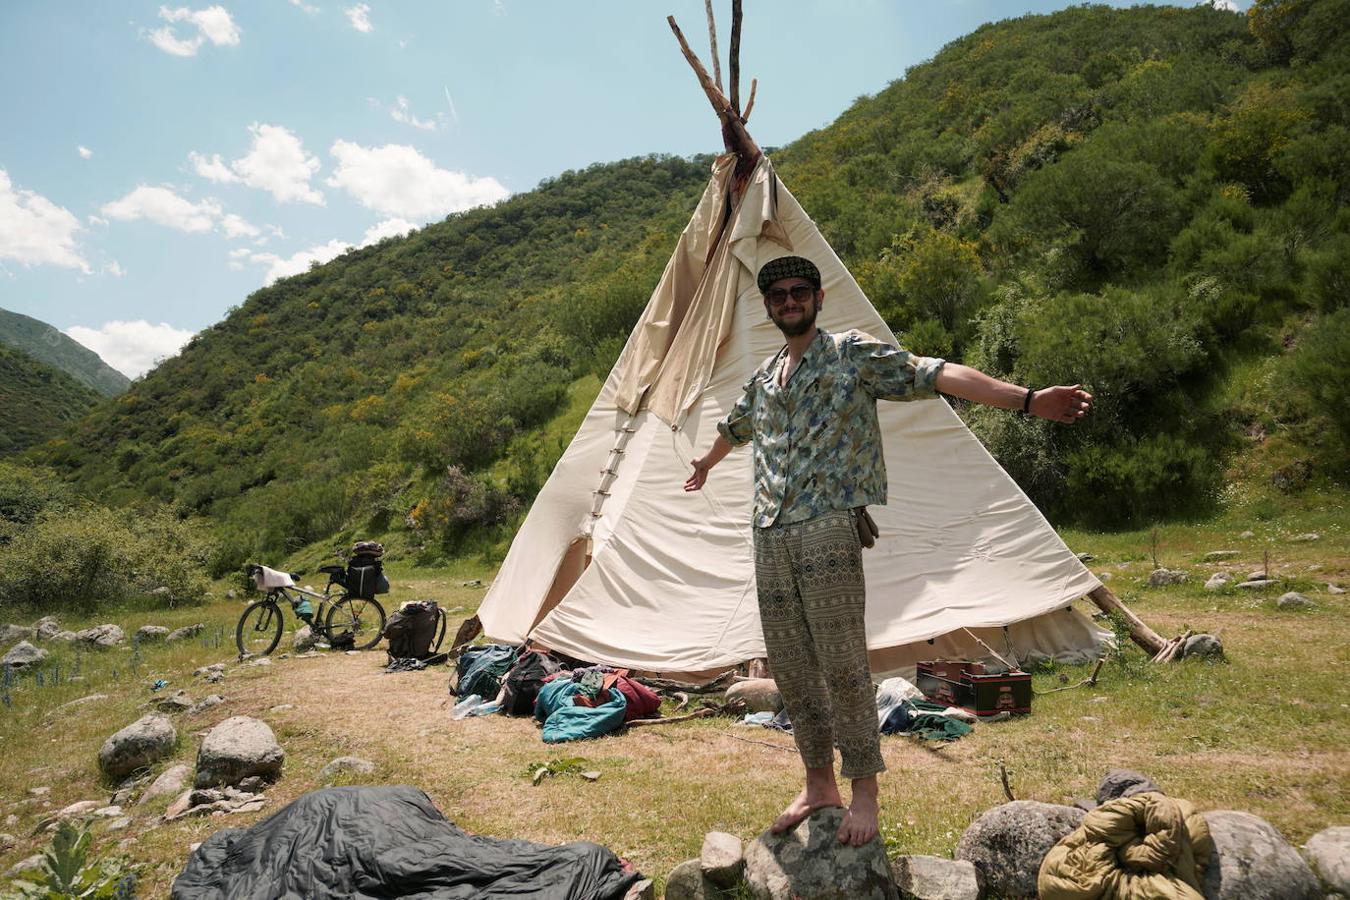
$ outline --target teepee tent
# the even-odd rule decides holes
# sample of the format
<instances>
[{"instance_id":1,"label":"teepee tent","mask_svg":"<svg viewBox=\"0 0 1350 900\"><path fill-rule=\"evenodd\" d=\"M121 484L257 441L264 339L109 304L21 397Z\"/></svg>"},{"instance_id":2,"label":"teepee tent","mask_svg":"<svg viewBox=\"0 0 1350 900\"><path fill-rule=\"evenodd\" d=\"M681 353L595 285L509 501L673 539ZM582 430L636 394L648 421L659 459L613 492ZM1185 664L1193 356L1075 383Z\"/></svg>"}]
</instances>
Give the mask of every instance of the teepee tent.
<instances>
[{"instance_id":1,"label":"teepee tent","mask_svg":"<svg viewBox=\"0 0 1350 900\"><path fill-rule=\"evenodd\" d=\"M742 128L744 119L721 99L730 152L714 161L710 182L630 338L579 430L534 502L478 612L485 633L498 641L533 643L584 659L656 673L702 678L764 654L753 571L751 450L743 447L722 460L699 493L682 491L690 465L716 438L715 424L734 405L753 370L782 346L782 336L765 314L755 275L765 262L790 253L812 259L821 270L825 300L818 323L829 332L857 329L894 344L894 336L825 239ZM888 504L871 510L882 535L865 556L868 643L874 674L903 671L920 658L986 656L980 640L1001 654L1092 652L1103 635L1071 602L1102 587L944 401L877 404L889 481ZM721 95L685 48L716 108Z\"/></svg>"}]
</instances>

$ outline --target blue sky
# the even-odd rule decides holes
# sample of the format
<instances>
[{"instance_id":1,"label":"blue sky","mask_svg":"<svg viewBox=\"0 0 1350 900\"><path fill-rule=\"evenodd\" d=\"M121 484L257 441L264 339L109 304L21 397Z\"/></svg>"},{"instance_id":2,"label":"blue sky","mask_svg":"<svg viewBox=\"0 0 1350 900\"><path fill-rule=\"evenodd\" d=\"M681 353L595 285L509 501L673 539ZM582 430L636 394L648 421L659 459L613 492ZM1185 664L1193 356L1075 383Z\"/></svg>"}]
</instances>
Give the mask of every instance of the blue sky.
<instances>
[{"instance_id":1,"label":"blue sky","mask_svg":"<svg viewBox=\"0 0 1350 900\"><path fill-rule=\"evenodd\" d=\"M530 0L365 0L223 0L213 3L5 0L0 12L0 204L0 306L53 323L133 377L267 282L366 242L522 191L565 170L646 153L690 154L721 149L715 120L664 20L672 12L706 64L709 54L701 0ZM741 60L743 97L753 76L761 83L749 130L763 146L782 145L833 120L861 95L875 93L951 40L989 21L1069 6L1058 0L855 0L747 0ZM718 0L719 40L725 60L730 3Z\"/></svg>"}]
</instances>

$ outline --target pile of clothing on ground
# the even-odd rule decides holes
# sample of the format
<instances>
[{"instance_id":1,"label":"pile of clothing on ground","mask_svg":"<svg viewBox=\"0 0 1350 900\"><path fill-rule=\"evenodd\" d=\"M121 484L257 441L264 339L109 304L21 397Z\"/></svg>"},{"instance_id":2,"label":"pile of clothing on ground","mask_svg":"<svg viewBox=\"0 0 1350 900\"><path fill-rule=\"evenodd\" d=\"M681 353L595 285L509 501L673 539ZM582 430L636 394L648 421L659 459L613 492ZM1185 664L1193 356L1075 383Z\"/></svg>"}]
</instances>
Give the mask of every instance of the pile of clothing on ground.
<instances>
[{"instance_id":1,"label":"pile of clothing on ground","mask_svg":"<svg viewBox=\"0 0 1350 900\"><path fill-rule=\"evenodd\" d=\"M268 818L246 829L230 828L213 833L191 855L184 871L172 882L172 900L268 900L291 897L318 900L345 898L414 897L441 900L508 898L515 900L620 900L642 876L602 845L582 841L556 846L467 834L446 819L422 791L407 786L329 788L306 794Z\"/></svg>"},{"instance_id":2,"label":"pile of clothing on ground","mask_svg":"<svg viewBox=\"0 0 1350 900\"><path fill-rule=\"evenodd\" d=\"M966 710L927 700L918 688L902 677L893 677L885 680L877 687L876 702L879 732L885 735L904 733L923 740L950 741L956 740L973 731L972 724L977 718ZM792 729L790 718L786 709L775 712L759 712L746 714L742 724L763 726L791 733Z\"/></svg>"},{"instance_id":3,"label":"pile of clothing on ground","mask_svg":"<svg viewBox=\"0 0 1350 900\"><path fill-rule=\"evenodd\" d=\"M461 698L451 715L455 718L502 713L515 716L532 715L542 726L542 738L547 744L598 737L615 731L630 721L657 713L662 699L653 691L629 675L628 670L562 660L535 648L522 653L510 646L491 644L467 648L460 656L450 691Z\"/></svg>"}]
</instances>

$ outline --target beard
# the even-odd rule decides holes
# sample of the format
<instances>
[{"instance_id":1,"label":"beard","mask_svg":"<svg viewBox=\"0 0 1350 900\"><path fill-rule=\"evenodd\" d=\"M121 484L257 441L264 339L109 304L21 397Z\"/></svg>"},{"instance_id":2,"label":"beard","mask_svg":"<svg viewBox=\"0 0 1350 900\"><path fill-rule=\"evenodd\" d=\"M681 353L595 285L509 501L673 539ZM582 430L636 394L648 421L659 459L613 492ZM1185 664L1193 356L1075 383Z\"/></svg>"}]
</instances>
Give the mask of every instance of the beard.
<instances>
[{"instance_id":1,"label":"beard","mask_svg":"<svg viewBox=\"0 0 1350 900\"><path fill-rule=\"evenodd\" d=\"M819 308L818 301L812 299L807 305L803 306L801 316L794 321L786 322L776 313L771 309L768 315L785 337L796 337L810 332L815 326L816 319Z\"/></svg>"}]
</instances>

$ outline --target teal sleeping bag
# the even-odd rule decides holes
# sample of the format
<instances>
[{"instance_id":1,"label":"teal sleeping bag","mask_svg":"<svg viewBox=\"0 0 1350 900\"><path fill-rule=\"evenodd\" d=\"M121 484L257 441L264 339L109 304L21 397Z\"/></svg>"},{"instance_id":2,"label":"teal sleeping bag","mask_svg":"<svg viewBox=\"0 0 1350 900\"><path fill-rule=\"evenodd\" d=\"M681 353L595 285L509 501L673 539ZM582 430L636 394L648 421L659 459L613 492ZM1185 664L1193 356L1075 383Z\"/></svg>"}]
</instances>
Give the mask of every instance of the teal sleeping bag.
<instances>
[{"instance_id":1,"label":"teal sleeping bag","mask_svg":"<svg viewBox=\"0 0 1350 900\"><path fill-rule=\"evenodd\" d=\"M542 686L535 704L535 717L544 723L542 737L544 743L558 743L599 737L617 730L624 723L627 701L617 687L609 690L610 701L595 707L575 706L571 699L582 690L581 685L566 678L559 678Z\"/></svg>"}]
</instances>

